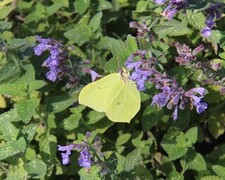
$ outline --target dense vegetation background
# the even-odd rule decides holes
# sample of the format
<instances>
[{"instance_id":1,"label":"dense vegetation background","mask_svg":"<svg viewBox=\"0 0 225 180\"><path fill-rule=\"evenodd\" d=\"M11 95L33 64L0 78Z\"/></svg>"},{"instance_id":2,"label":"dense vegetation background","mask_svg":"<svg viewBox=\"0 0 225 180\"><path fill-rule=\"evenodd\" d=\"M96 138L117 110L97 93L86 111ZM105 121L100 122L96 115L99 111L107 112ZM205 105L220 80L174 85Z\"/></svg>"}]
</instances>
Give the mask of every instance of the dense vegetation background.
<instances>
[{"instance_id":1,"label":"dense vegetation background","mask_svg":"<svg viewBox=\"0 0 225 180\"><path fill-rule=\"evenodd\" d=\"M224 86L225 54L225 26L224 5L222 0L182 0L159 1L147 0L77 0L73 1L65 0L2 0L0 4L0 160L0 179L82 179L86 180L101 179L190 179L213 180L225 179L225 103L224 98L225 90ZM104 113L97 112L78 103L77 99L80 91L85 85L92 82L95 72L103 76L117 72L126 67L128 57L134 62L142 62L134 69L130 68L130 73L137 72L155 72L142 76L141 103L141 108L130 123L115 123L109 120ZM49 58L57 58L56 62Z\"/></svg>"}]
</instances>

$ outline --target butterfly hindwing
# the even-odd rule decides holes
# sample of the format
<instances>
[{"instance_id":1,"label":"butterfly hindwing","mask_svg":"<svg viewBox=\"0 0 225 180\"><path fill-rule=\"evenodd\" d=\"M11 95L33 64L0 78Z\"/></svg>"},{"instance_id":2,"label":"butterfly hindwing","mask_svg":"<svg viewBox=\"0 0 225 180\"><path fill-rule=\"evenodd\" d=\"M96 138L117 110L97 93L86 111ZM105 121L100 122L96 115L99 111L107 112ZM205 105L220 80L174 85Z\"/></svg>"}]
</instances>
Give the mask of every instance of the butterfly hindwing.
<instances>
[{"instance_id":1,"label":"butterfly hindwing","mask_svg":"<svg viewBox=\"0 0 225 180\"><path fill-rule=\"evenodd\" d=\"M136 114L139 111L140 107L140 94L136 87L136 86L133 82L128 79L126 79L126 83L125 84L118 95L113 101L112 103L105 112L108 118L113 121L116 122L130 122L130 121Z\"/></svg>"}]
</instances>

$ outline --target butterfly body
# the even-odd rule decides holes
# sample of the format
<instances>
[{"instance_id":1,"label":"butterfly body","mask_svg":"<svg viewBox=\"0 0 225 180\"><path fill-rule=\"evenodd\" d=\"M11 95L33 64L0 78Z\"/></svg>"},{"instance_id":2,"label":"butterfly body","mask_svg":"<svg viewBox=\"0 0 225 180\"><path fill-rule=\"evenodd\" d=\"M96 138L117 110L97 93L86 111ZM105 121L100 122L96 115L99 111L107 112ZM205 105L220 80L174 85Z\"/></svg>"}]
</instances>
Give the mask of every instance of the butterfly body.
<instances>
[{"instance_id":1,"label":"butterfly body","mask_svg":"<svg viewBox=\"0 0 225 180\"><path fill-rule=\"evenodd\" d=\"M115 122L130 122L130 121L140 109L140 96L139 92L136 87L136 84L127 77L123 77L118 73L112 73L96 81L89 84L82 89L79 95L78 99L79 103L87 106L99 112L105 112L106 116L111 120Z\"/></svg>"}]
</instances>

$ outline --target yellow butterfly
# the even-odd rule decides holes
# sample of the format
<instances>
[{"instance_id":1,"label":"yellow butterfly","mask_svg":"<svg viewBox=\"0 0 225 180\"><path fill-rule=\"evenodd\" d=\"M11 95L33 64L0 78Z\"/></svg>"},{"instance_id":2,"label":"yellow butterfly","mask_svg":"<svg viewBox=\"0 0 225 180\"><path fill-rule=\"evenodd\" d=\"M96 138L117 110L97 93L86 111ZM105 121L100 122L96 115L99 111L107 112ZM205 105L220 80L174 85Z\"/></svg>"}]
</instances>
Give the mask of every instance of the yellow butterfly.
<instances>
[{"instance_id":1,"label":"yellow butterfly","mask_svg":"<svg viewBox=\"0 0 225 180\"><path fill-rule=\"evenodd\" d=\"M112 73L100 79L85 86L81 91L78 98L79 103L87 106L99 112L104 112L109 119L114 122L128 122L128 124L140 109L140 94L137 88L135 83L126 76L126 74Z\"/></svg>"}]
</instances>

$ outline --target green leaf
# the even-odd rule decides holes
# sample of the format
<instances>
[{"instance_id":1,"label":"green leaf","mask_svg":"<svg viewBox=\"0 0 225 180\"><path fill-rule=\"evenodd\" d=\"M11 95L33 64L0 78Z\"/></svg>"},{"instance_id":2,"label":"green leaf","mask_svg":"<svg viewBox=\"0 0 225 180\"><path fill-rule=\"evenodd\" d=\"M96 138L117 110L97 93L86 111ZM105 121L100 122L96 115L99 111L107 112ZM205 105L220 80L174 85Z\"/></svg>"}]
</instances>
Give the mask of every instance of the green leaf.
<instances>
[{"instance_id":1,"label":"green leaf","mask_svg":"<svg viewBox=\"0 0 225 180\"><path fill-rule=\"evenodd\" d=\"M25 164L25 168L29 175L33 175L34 177L32 178L41 178L41 177L43 178L46 174L47 170L47 166L43 161L39 159L36 159L32 161Z\"/></svg>"},{"instance_id":2,"label":"green leaf","mask_svg":"<svg viewBox=\"0 0 225 180\"><path fill-rule=\"evenodd\" d=\"M21 120L17 113L16 109L14 108L15 109L11 109L11 110L4 113L0 115L0 121L3 121L16 122Z\"/></svg>"},{"instance_id":3,"label":"green leaf","mask_svg":"<svg viewBox=\"0 0 225 180\"><path fill-rule=\"evenodd\" d=\"M92 31L91 27L85 24L81 24L77 26L76 26L72 29L68 31L65 32L64 35L67 39L71 40L78 44L78 46L82 46L84 43L88 42L93 34L92 35Z\"/></svg>"},{"instance_id":4,"label":"green leaf","mask_svg":"<svg viewBox=\"0 0 225 180\"><path fill-rule=\"evenodd\" d=\"M215 173L220 177L223 179L225 179L225 167L218 165L213 165L212 168Z\"/></svg>"},{"instance_id":5,"label":"green leaf","mask_svg":"<svg viewBox=\"0 0 225 180\"><path fill-rule=\"evenodd\" d=\"M1 66L0 73L0 83L7 82L8 82L19 75L21 71L19 66L15 63L13 62L9 62L6 64L2 67Z\"/></svg>"},{"instance_id":6,"label":"green leaf","mask_svg":"<svg viewBox=\"0 0 225 180\"><path fill-rule=\"evenodd\" d=\"M99 29L100 29L101 25L100 27L101 23L101 19L103 15L102 12L100 12L98 13L92 17L92 18L89 23L89 25L92 29L93 33L94 32Z\"/></svg>"},{"instance_id":7,"label":"green leaf","mask_svg":"<svg viewBox=\"0 0 225 180\"><path fill-rule=\"evenodd\" d=\"M22 100L18 101L18 103L16 105L16 109L19 116L24 123L27 123L31 120L32 116L35 114L36 110L37 106L38 108L39 103L38 99L34 98L32 98L28 100Z\"/></svg>"},{"instance_id":8,"label":"green leaf","mask_svg":"<svg viewBox=\"0 0 225 180\"><path fill-rule=\"evenodd\" d=\"M10 167L9 165L9 170L7 174L7 178L4 180L19 180L26 179L27 177L27 173L25 169L24 168L24 160L23 162L22 158L14 158L13 163L11 163Z\"/></svg>"},{"instance_id":9,"label":"green leaf","mask_svg":"<svg viewBox=\"0 0 225 180\"><path fill-rule=\"evenodd\" d=\"M163 115L162 110L158 108L146 108L143 114L142 123L142 125L143 131L147 132L148 131L160 121Z\"/></svg>"},{"instance_id":10,"label":"green leaf","mask_svg":"<svg viewBox=\"0 0 225 180\"><path fill-rule=\"evenodd\" d=\"M58 12L61 7L63 7L63 4L61 3L54 3L54 4L50 6L46 6L46 11L48 16L54 15L53 14Z\"/></svg>"},{"instance_id":11,"label":"green leaf","mask_svg":"<svg viewBox=\"0 0 225 180\"><path fill-rule=\"evenodd\" d=\"M16 140L19 132L19 130L7 119L2 118L5 116L0 116L0 135L1 139L4 139L8 141L12 140Z\"/></svg>"},{"instance_id":12,"label":"green leaf","mask_svg":"<svg viewBox=\"0 0 225 180\"><path fill-rule=\"evenodd\" d=\"M76 11L77 12L80 14L82 14L86 11L90 4L90 0L76 0L74 4Z\"/></svg>"},{"instance_id":13,"label":"green leaf","mask_svg":"<svg viewBox=\"0 0 225 180\"><path fill-rule=\"evenodd\" d=\"M188 23L190 24L197 29L201 30L203 28L206 26L205 23L205 17L203 13L202 12L198 12L194 13L191 11L187 11L187 13Z\"/></svg>"},{"instance_id":14,"label":"green leaf","mask_svg":"<svg viewBox=\"0 0 225 180\"><path fill-rule=\"evenodd\" d=\"M42 158L43 160L44 158L45 162L50 162L52 163L56 160L54 160L56 155L57 141L55 136L50 134L45 133L40 137L39 144L40 150Z\"/></svg>"},{"instance_id":15,"label":"green leaf","mask_svg":"<svg viewBox=\"0 0 225 180\"><path fill-rule=\"evenodd\" d=\"M26 96L27 94L27 87L26 83L19 82L15 82L15 83L4 84L0 85L0 94L15 96Z\"/></svg>"},{"instance_id":16,"label":"green leaf","mask_svg":"<svg viewBox=\"0 0 225 180\"><path fill-rule=\"evenodd\" d=\"M174 170L174 171L171 172L167 178L167 180L184 180L184 176L180 173Z\"/></svg>"},{"instance_id":17,"label":"green leaf","mask_svg":"<svg viewBox=\"0 0 225 180\"><path fill-rule=\"evenodd\" d=\"M5 6L2 10L0 7L1 14L0 12L0 19L3 19L7 17L10 13L11 12L15 9L15 6L13 5L7 5L9 6Z\"/></svg>"},{"instance_id":18,"label":"green leaf","mask_svg":"<svg viewBox=\"0 0 225 180\"><path fill-rule=\"evenodd\" d=\"M187 139L187 147L192 147L196 142L198 138L198 128L196 127L192 127L192 128L188 130L185 134L185 138Z\"/></svg>"},{"instance_id":19,"label":"green leaf","mask_svg":"<svg viewBox=\"0 0 225 180\"><path fill-rule=\"evenodd\" d=\"M33 123L28 125L24 127L23 126L22 133L23 134L25 139L30 142L32 139L33 141L34 136L36 133L36 129L38 126L38 124L37 123Z\"/></svg>"},{"instance_id":20,"label":"green leaf","mask_svg":"<svg viewBox=\"0 0 225 180\"><path fill-rule=\"evenodd\" d=\"M112 7L111 3L106 0L98 0L98 11L106 10L112 8Z\"/></svg>"},{"instance_id":21,"label":"green leaf","mask_svg":"<svg viewBox=\"0 0 225 180\"><path fill-rule=\"evenodd\" d=\"M222 180L220 177L212 175L208 175L210 176L205 176L200 179L201 180Z\"/></svg>"},{"instance_id":22,"label":"green leaf","mask_svg":"<svg viewBox=\"0 0 225 180\"><path fill-rule=\"evenodd\" d=\"M224 31L214 30L213 29L211 35L206 39L209 41L216 44L219 44L222 38L224 37L225 33Z\"/></svg>"},{"instance_id":23,"label":"green leaf","mask_svg":"<svg viewBox=\"0 0 225 180\"><path fill-rule=\"evenodd\" d=\"M137 43L136 38L130 35L129 36L128 34L126 43L130 52L136 52L138 50L138 46Z\"/></svg>"},{"instance_id":24,"label":"green leaf","mask_svg":"<svg viewBox=\"0 0 225 180\"><path fill-rule=\"evenodd\" d=\"M87 118L88 116L88 120L87 124L92 125L90 124L94 124L98 122L105 117L105 113L101 112L93 111L91 111L89 112Z\"/></svg>"},{"instance_id":25,"label":"green leaf","mask_svg":"<svg viewBox=\"0 0 225 180\"><path fill-rule=\"evenodd\" d=\"M26 39L16 38L14 39L13 39L10 41L9 48L13 49L18 48L27 44L28 42Z\"/></svg>"},{"instance_id":26,"label":"green leaf","mask_svg":"<svg viewBox=\"0 0 225 180\"><path fill-rule=\"evenodd\" d=\"M189 33L189 31L190 31L188 27L186 27L186 24L180 22L174 19L170 21L165 21L163 22L159 25L155 27L154 28L154 32L160 36L161 38L167 36L167 35L172 36L181 36Z\"/></svg>"},{"instance_id":27,"label":"green leaf","mask_svg":"<svg viewBox=\"0 0 225 180\"><path fill-rule=\"evenodd\" d=\"M29 92L31 92L35 90L39 89L45 86L46 84L46 82L41 80L37 80L29 82L28 87L29 85L28 89L29 87Z\"/></svg>"},{"instance_id":28,"label":"green leaf","mask_svg":"<svg viewBox=\"0 0 225 180\"><path fill-rule=\"evenodd\" d=\"M72 130L78 127L80 120L82 116L82 114L80 113L76 113L78 114L73 114L71 115L63 121L63 126L65 130Z\"/></svg>"},{"instance_id":29,"label":"green leaf","mask_svg":"<svg viewBox=\"0 0 225 180\"><path fill-rule=\"evenodd\" d=\"M24 139L24 138L21 137L19 140L15 141L9 141L4 144L1 144L0 147L0 160L7 159L5 158L11 157L21 152L23 153L25 151L26 147L26 143Z\"/></svg>"},{"instance_id":30,"label":"green leaf","mask_svg":"<svg viewBox=\"0 0 225 180\"><path fill-rule=\"evenodd\" d=\"M99 177L98 173L99 175L99 168L96 166L91 166L90 171L90 173L87 173L85 169L85 168L80 169L79 173L78 171L80 178L80 180L100 180L103 178Z\"/></svg>"},{"instance_id":31,"label":"green leaf","mask_svg":"<svg viewBox=\"0 0 225 180\"><path fill-rule=\"evenodd\" d=\"M120 135L116 141L116 146L119 146L125 144L128 140L129 142L129 140L131 136L131 134L127 133Z\"/></svg>"},{"instance_id":32,"label":"green leaf","mask_svg":"<svg viewBox=\"0 0 225 180\"><path fill-rule=\"evenodd\" d=\"M188 149L185 147L179 147L178 145L174 144L161 144L163 148L167 153L169 157L170 160L172 161L178 159L182 157L187 153Z\"/></svg>"},{"instance_id":33,"label":"green leaf","mask_svg":"<svg viewBox=\"0 0 225 180\"><path fill-rule=\"evenodd\" d=\"M207 169L206 163L204 158L201 154L194 151L189 151L191 152L188 152L185 158L184 158L188 167L188 169L191 169L197 171L202 171Z\"/></svg>"},{"instance_id":34,"label":"green leaf","mask_svg":"<svg viewBox=\"0 0 225 180\"><path fill-rule=\"evenodd\" d=\"M50 112L57 113L62 111L66 109L70 106L77 101L77 97L73 95L74 96L69 96L65 94L63 95L61 95L48 98L45 103L46 105L47 111Z\"/></svg>"},{"instance_id":35,"label":"green leaf","mask_svg":"<svg viewBox=\"0 0 225 180\"><path fill-rule=\"evenodd\" d=\"M138 166L141 160L141 149L137 149L133 150L131 153L130 152L127 156L124 162L122 162L123 170L125 171L129 171L135 168L135 166Z\"/></svg>"}]
</instances>

